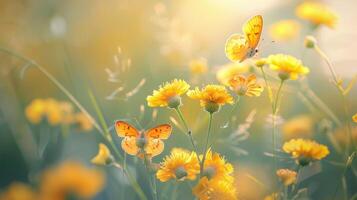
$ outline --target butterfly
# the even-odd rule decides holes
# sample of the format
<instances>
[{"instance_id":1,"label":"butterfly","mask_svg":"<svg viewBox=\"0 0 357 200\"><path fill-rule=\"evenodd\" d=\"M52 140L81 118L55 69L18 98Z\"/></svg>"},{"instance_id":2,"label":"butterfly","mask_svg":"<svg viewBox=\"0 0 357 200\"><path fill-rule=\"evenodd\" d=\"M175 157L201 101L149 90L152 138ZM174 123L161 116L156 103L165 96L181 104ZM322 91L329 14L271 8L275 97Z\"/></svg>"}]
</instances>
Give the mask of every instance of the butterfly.
<instances>
[{"instance_id":1,"label":"butterfly","mask_svg":"<svg viewBox=\"0 0 357 200\"><path fill-rule=\"evenodd\" d=\"M252 57L257 53L257 49L256 48L259 42L261 36L263 25L263 19L261 15L256 15L247 21L243 26L243 31L244 35L240 34L232 34L228 39L226 42L225 47L225 51L226 55L231 61L236 62L238 61L241 62L246 59Z\"/></svg>"},{"instance_id":2,"label":"butterfly","mask_svg":"<svg viewBox=\"0 0 357 200\"><path fill-rule=\"evenodd\" d=\"M164 143L162 140L168 139L171 134L172 130L172 126L168 124L162 124L150 129L145 132L140 132L133 126L126 122L122 121L115 121L115 129L118 136L123 137L121 145L123 150L127 153L142 158L146 155L150 158L160 154L164 149Z\"/></svg>"}]
</instances>

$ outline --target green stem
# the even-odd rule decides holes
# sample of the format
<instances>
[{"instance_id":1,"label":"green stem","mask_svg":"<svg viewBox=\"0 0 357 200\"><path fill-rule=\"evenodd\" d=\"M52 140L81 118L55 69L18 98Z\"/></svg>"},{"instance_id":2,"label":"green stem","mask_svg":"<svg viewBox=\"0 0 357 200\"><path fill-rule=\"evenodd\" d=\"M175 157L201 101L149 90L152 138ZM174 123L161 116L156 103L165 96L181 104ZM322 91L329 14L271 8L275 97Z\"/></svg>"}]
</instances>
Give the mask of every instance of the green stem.
<instances>
[{"instance_id":1,"label":"green stem","mask_svg":"<svg viewBox=\"0 0 357 200\"><path fill-rule=\"evenodd\" d=\"M211 132L212 120L213 114L211 113L209 113L209 117L208 128L206 139L205 147L203 152L203 156L200 167L200 177L202 177L203 173L204 164L206 157L207 150L210 136Z\"/></svg>"},{"instance_id":2,"label":"green stem","mask_svg":"<svg viewBox=\"0 0 357 200\"><path fill-rule=\"evenodd\" d=\"M150 187L152 192L153 198L154 200L158 200L157 192L156 187L156 183L154 179L152 179L151 171L150 166L150 162L145 153L144 154L144 164L148 175L148 179Z\"/></svg>"},{"instance_id":3,"label":"green stem","mask_svg":"<svg viewBox=\"0 0 357 200\"><path fill-rule=\"evenodd\" d=\"M240 97L238 94L236 101L235 101L233 106L229 113L227 118L225 122L221 127L224 128L228 126L230 122L231 118L232 117L234 112L238 106L240 98Z\"/></svg>"},{"instance_id":4,"label":"green stem","mask_svg":"<svg viewBox=\"0 0 357 200\"><path fill-rule=\"evenodd\" d=\"M179 107L175 108L175 110L179 117L181 121L184 125L187 132L187 134L190 140L192 146L196 154L198 160L200 163L200 158L199 156L197 147L195 143L192 135L192 131L190 130L184 117Z\"/></svg>"},{"instance_id":5,"label":"green stem","mask_svg":"<svg viewBox=\"0 0 357 200\"><path fill-rule=\"evenodd\" d=\"M268 96L271 103L273 106L273 97L271 88L267 79L266 73L265 72L262 66L261 69L260 67L263 76L266 87L268 91Z\"/></svg>"}]
</instances>

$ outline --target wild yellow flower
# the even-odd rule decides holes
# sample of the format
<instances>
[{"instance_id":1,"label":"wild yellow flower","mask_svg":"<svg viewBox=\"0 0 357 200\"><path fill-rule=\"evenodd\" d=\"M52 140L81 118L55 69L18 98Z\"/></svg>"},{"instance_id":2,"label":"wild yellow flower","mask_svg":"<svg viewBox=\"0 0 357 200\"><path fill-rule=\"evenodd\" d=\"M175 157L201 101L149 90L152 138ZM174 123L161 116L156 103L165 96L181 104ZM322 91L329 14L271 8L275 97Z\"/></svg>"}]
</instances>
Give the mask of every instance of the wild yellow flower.
<instances>
[{"instance_id":1,"label":"wild yellow flower","mask_svg":"<svg viewBox=\"0 0 357 200\"><path fill-rule=\"evenodd\" d=\"M93 129L93 125L89 118L88 117L88 116L81 112L74 114L74 118L73 123L74 123L78 126L80 130L85 131L89 131Z\"/></svg>"},{"instance_id":2,"label":"wild yellow flower","mask_svg":"<svg viewBox=\"0 0 357 200\"><path fill-rule=\"evenodd\" d=\"M279 41L287 41L296 38L299 34L301 27L299 23L297 21L293 20L281 20L271 25L270 30L270 34L273 39Z\"/></svg>"},{"instance_id":3,"label":"wild yellow flower","mask_svg":"<svg viewBox=\"0 0 357 200\"><path fill-rule=\"evenodd\" d=\"M265 58L258 58L260 59L256 59L255 58L254 63L256 67L260 68L267 64L267 59Z\"/></svg>"},{"instance_id":4,"label":"wild yellow flower","mask_svg":"<svg viewBox=\"0 0 357 200\"><path fill-rule=\"evenodd\" d=\"M268 58L268 62L270 66L271 69L279 72L279 77L284 80L286 79L290 79L295 80L300 76L298 75L305 75L309 73L309 69L303 65L301 61L290 55L280 54L276 54L274 55L270 55Z\"/></svg>"},{"instance_id":5,"label":"wild yellow flower","mask_svg":"<svg viewBox=\"0 0 357 200\"><path fill-rule=\"evenodd\" d=\"M100 143L99 146L99 150L97 154L91 161L93 164L100 165L107 165L113 162L113 158L110 151L106 145L102 143Z\"/></svg>"},{"instance_id":6,"label":"wild yellow flower","mask_svg":"<svg viewBox=\"0 0 357 200\"><path fill-rule=\"evenodd\" d=\"M247 77L247 78L241 75L236 76L232 78L229 82L229 87L239 95L242 96L254 97L252 96L260 96L263 90L263 88L261 85L257 84L256 76L253 74L252 74Z\"/></svg>"},{"instance_id":7,"label":"wild yellow flower","mask_svg":"<svg viewBox=\"0 0 357 200\"><path fill-rule=\"evenodd\" d=\"M72 123L73 118L72 117L73 112L73 108L71 104L67 102L60 102L54 99L50 98L46 99L36 99L34 100L26 107L25 114L27 118L31 123L36 124L40 123L43 119L46 119L49 124L52 125L57 125L62 123L64 124L68 124Z\"/></svg>"},{"instance_id":8,"label":"wild yellow flower","mask_svg":"<svg viewBox=\"0 0 357 200\"><path fill-rule=\"evenodd\" d=\"M25 110L25 114L27 118L31 123L36 124L40 123L43 117L46 112L46 105L45 100L41 99L35 99L27 106Z\"/></svg>"},{"instance_id":9,"label":"wild yellow flower","mask_svg":"<svg viewBox=\"0 0 357 200\"><path fill-rule=\"evenodd\" d=\"M295 171L287 169L278 169L276 173L277 175L285 186L288 186L296 182L297 177L297 173Z\"/></svg>"},{"instance_id":10,"label":"wild yellow flower","mask_svg":"<svg viewBox=\"0 0 357 200\"><path fill-rule=\"evenodd\" d=\"M208 71L207 60L203 58L198 58L200 59L195 59L190 61L189 63L189 67L192 74L199 75L206 73Z\"/></svg>"},{"instance_id":11,"label":"wild yellow flower","mask_svg":"<svg viewBox=\"0 0 357 200\"><path fill-rule=\"evenodd\" d=\"M233 172L233 167L230 163L226 162L226 160L217 153L212 152L209 148L206 154L206 158L204 164L203 176L205 176L210 180L222 180L230 182L233 182L233 177L231 176Z\"/></svg>"},{"instance_id":12,"label":"wild yellow flower","mask_svg":"<svg viewBox=\"0 0 357 200\"><path fill-rule=\"evenodd\" d=\"M228 86L228 82L234 77L238 75L241 75L249 71L249 67L251 67L245 62L240 63L238 62L234 62L236 63L231 63L221 66L217 72L216 77L219 82L224 85Z\"/></svg>"},{"instance_id":13,"label":"wild yellow flower","mask_svg":"<svg viewBox=\"0 0 357 200\"><path fill-rule=\"evenodd\" d=\"M152 107L167 107L174 108L178 107L181 103L181 99L180 97L181 95L186 93L190 87L187 83L183 80L174 79L174 80L170 82L166 82L165 84L161 85L159 89L153 91L153 95L147 97L147 101L149 106Z\"/></svg>"},{"instance_id":14,"label":"wild yellow flower","mask_svg":"<svg viewBox=\"0 0 357 200\"><path fill-rule=\"evenodd\" d=\"M207 85L201 90L197 87L193 90L188 91L187 95L191 98L193 99L200 100L200 105L206 109L207 111L212 113L218 111L219 107L220 106L228 103L231 104L233 103L233 99L224 86L218 85Z\"/></svg>"},{"instance_id":15,"label":"wild yellow flower","mask_svg":"<svg viewBox=\"0 0 357 200\"><path fill-rule=\"evenodd\" d=\"M299 5L296 9L296 15L302 19L310 21L313 24L317 26L322 24L327 26L331 28L334 28L337 22L338 17L337 16L334 12L324 5L320 3L316 2L306 1Z\"/></svg>"},{"instance_id":16,"label":"wild yellow flower","mask_svg":"<svg viewBox=\"0 0 357 200\"><path fill-rule=\"evenodd\" d=\"M36 200L38 199L38 195L31 189L31 187L23 183L18 182L14 182L1 194L0 195L0 200Z\"/></svg>"},{"instance_id":17,"label":"wild yellow flower","mask_svg":"<svg viewBox=\"0 0 357 200\"><path fill-rule=\"evenodd\" d=\"M294 159L296 159L297 163L302 166L308 165L311 161L320 160L327 156L329 153L328 147L311 140L299 139L292 139L291 141L285 142L283 146L283 150L287 153L291 154Z\"/></svg>"},{"instance_id":18,"label":"wild yellow flower","mask_svg":"<svg viewBox=\"0 0 357 200\"><path fill-rule=\"evenodd\" d=\"M307 115L299 115L290 119L283 124L282 127L283 136L284 140L287 140L295 138L309 138L312 136L313 132L314 125L314 121L311 116Z\"/></svg>"},{"instance_id":19,"label":"wild yellow flower","mask_svg":"<svg viewBox=\"0 0 357 200\"><path fill-rule=\"evenodd\" d=\"M68 161L56 167L46 170L42 175L40 188L41 200L63 200L67 199L69 195L73 195L78 198L83 199L90 199L100 192L104 185L105 181L103 174L99 171L93 169L89 169L77 162Z\"/></svg>"},{"instance_id":20,"label":"wild yellow flower","mask_svg":"<svg viewBox=\"0 0 357 200\"><path fill-rule=\"evenodd\" d=\"M192 191L195 196L200 200L235 200L237 199L236 190L232 183L223 181L208 180L208 178L206 177L202 177L204 178L201 178L198 184L194 187Z\"/></svg>"},{"instance_id":21,"label":"wild yellow flower","mask_svg":"<svg viewBox=\"0 0 357 200\"><path fill-rule=\"evenodd\" d=\"M165 157L163 162L160 164L160 168L157 172L156 175L157 177L161 182L165 182L171 179L184 180L186 179L193 180L195 179L200 170L200 167L195 153L191 151L191 153L187 151L182 149L175 148L171 151L170 155Z\"/></svg>"},{"instance_id":22,"label":"wild yellow flower","mask_svg":"<svg viewBox=\"0 0 357 200\"><path fill-rule=\"evenodd\" d=\"M353 121L357 123L357 112L352 118Z\"/></svg>"}]
</instances>

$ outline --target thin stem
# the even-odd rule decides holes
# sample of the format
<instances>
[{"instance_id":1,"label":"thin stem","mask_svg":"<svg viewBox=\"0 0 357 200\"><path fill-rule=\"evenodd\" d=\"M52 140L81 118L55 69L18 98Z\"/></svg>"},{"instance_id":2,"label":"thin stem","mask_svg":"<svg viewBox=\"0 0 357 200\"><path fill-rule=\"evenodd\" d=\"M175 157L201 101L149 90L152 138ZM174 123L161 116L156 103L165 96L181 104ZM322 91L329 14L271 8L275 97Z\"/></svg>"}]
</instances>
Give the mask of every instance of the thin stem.
<instances>
[{"instance_id":1,"label":"thin stem","mask_svg":"<svg viewBox=\"0 0 357 200\"><path fill-rule=\"evenodd\" d=\"M204 164L206 157L207 150L210 136L211 132L212 120L213 114L211 113L209 113L208 132L207 130L206 140L205 147L203 153L203 157L201 162L200 171L200 177L202 177L203 173Z\"/></svg>"},{"instance_id":2,"label":"thin stem","mask_svg":"<svg viewBox=\"0 0 357 200\"><path fill-rule=\"evenodd\" d=\"M144 164L147 171L149 184L152 192L153 198L154 200L158 200L156 188L156 183L152 183L156 180L153 180L152 177L150 167L150 163L148 158L144 152Z\"/></svg>"},{"instance_id":3,"label":"thin stem","mask_svg":"<svg viewBox=\"0 0 357 200\"><path fill-rule=\"evenodd\" d=\"M277 157L275 156L276 144L276 121L277 113L278 109L277 108L279 104L278 105L279 97L281 92L282 86L283 88L284 81L285 80L281 79L280 85L276 94L276 96L273 102L274 102L272 108L273 108L272 119L273 126L272 139L273 147L274 163L274 167L275 171L276 171L278 167L277 164Z\"/></svg>"},{"instance_id":4,"label":"thin stem","mask_svg":"<svg viewBox=\"0 0 357 200\"><path fill-rule=\"evenodd\" d=\"M1 47L0 46L0 51L1 51L26 62L35 67L41 72L54 84L75 104L82 113L84 113L94 126L104 138L111 145L115 153L119 158L121 157L119 152L113 142L108 139L108 137L105 137L106 133L84 107L58 80L43 67L32 60L14 52L5 48ZM147 199L144 193L136 181L126 168L123 169L127 173L129 181L131 182L132 186L137 194L139 195L140 199L144 200L148 200Z\"/></svg>"},{"instance_id":5,"label":"thin stem","mask_svg":"<svg viewBox=\"0 0 357 200\"><path fill-rule=\"evenodd\" d=\"M175 110L179 117L181 121L184 125L187 132L187 134L190 140L191 144L193 148L196 153L197 158L199 162L201 162L200 159L198 152L198 150L193 138L192 133L192 132L189 128L185 119L179 107L175 108Z\"/></svg>"},{"instance_id":6,"label":"thin stem","mask_svg":"<svg viewBox=\"0 0 357 200\"><path fill-rule=\"evenodd\" d=\"M273 105L273 97L271 88L268 81L267 80L266 74L262 66L261 69L260 67L263 76L266 87L268 89L268 93L269 99L272 105Z\"/></svg>"},{"instance_id":7,"label":"thin stem","mask_svg":"<svg viewBox=\"0 0 357 200\"><path fill-rule=\"evenodd\" d=\"M235 101L233 106L229 113L227 118L225 122L221 127L222 128L224 128L228 126L230 122L231 118L232 117L234 112L238 106L240 98L240 97L238 94L236 101Z\"/></svg>"},{"instance_id":8,"label":"thin stem","mask_svg":"<svg viewBox=\"0 0 357 200\"><path fill-rule=\"evenodd\" d=\"M337 86L338 86L338 82L339 83L337 75L331 62L326 54L320 49L318 45L317 46L316 43L314 48L318 54L322 57L327 64L330 72L333 78L336 85Z\"/></svg>"}]
</instances>

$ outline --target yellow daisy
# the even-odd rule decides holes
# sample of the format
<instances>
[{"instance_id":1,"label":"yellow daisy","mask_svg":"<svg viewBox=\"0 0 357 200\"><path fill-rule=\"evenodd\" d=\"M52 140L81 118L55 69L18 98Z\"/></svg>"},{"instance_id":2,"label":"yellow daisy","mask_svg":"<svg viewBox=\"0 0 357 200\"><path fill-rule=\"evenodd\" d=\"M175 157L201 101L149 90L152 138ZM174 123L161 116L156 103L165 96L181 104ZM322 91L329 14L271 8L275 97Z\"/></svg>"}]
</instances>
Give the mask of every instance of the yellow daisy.
<instances>
[{"instance_id":1,"label":"yellow daisy","mask_svg":"<svg viewBox=\"0 0 357 200\"><path fill-rule=\"evenodd\" d=\"M228 103L231 104L233 103L233 99L224 86L218 85L207 85L201 90L197 87L193 90L188 91L187 95L191 98L193 99L200 100L200 105L205 108L208 112L212 113L218 111L219 107L220 106Z\"/></svg>"},{"instance_id":2,"label":"yellow daisy","mask_svg":"<svg viewBox=\"0 0 357 200\"><path fill-rule=\"evenodd\" d=\"M318 160L320 160L327 156L329 153L328 147L311 140L297 139L292 139L291 141L285 142L283 146L283 150L287 153L291 154L294 159L296 159L297 163L302 166L308 165L311 161Z\"/></svg>"},{"instance_id":3,"label":"yellow daisy","mask_svg":"<svg viewBox=\"0 0 357 200\"><path fill-rule=\"evenodd\" d=\"M296 182L297 176L297 172L296 172L292 170L286 169L278 169L276 173L277 175L285 186L288 186Z\"/></svg>"},{"instance_id":4,"label":"yellow daisy","mask_svg":"<svg viewBox=\"0 0 357 200\"><path fill-rule=\"evenodd\" d=\"M113 162L113 158L110 151L106 145L102 143L100 143L99 146L99 150L97 154L91 161L93 164L100 165L105 165L109 164Z\"/></svg>"},{"instance_id":5,"label":"yellow daisy","mask_svg":"<svg viewBox=\"0 0 357 200\"><path fill-rule=\"evenodd\" d=\"M209 149L206 154L206 158L204 163L203 174L204 176L208 177L209 180L224 180L229 182L233 182L233 178L231 175L233 172L233 166L229 163L225 162L227 161L217 153L214 153Z\"/></svg>"},{"instance_id":6,"label":"yellow daisy","mask_svg":"<svg viewBox=\"0 0 357 200\"><path fill-rule=\"evenodd\" d=\"M201 178L198 184L194 187L192 191L195 196L200 200L235 200L237 199L236 190L232 183L223 181L208 180L208 178L206 177L202 177L204 178Z\"/></svg>"},{"instance_id":7,"label":"yellow daisy","mask_svg":"<svg viewBox=\"0 0 357 200\"><path fill-rule=\"evenodd\" d=\"M279 72L279 77L283 80L289 79L296 80L299 76L300 75L305 75L309 73L309 69L302 64L301 60L299 60L292 56L283 54L276 54L274 55L270 55L268 58L268 62L270 66L271 69Z\"/></svg>"},{"instance_id":8,"label":"yellow daisy","mask_svg":"<svg viewBox=\"0 0 357 200\"><path fill-rule=\"evenodd\" d=\"M296 9L296 15L302 19L310 21L313 24L317 26L322 24L327 26L331 28L334 28L337 22L338 18L336 14L334 12L324 5L320 3L316 2L306 1L299 5Z\"/></svg>"},{"instance_id":9,"label":"yellow daisy","mask_svg":"<svg viewBox=\"0 0 357 200\"><path fill-rule=\"evenodd\" d=\"M253 97L254 96L260 96L263 90L263 88L261 85L257 84L256 76L253 74L252 74L247 77L247 78L241 75L236 76L232 78L229 82L229 85L233 91L235 91L238 95L243 96Z\"/></svg>"},{"instance_id":10,"label":"yellow daisy","mask_svg":"<svg viewBox=\"0 0 357 200\"><path fill-rule=\"evenodd\" d=\"M217 72L216 75L217 80L222 84L228 86L228 82L234 77L238 75L241 75L248 72L249 70L249 65L245 62L240 63L238 62L234 62L236 63L231 63L221 66Z\"/></svg>"},{"instance_id":11,"label":"yellow daisy","mask_svg":"<svg viewBox=\"0 0 357 200\"><path fill-rule=\"evenodd\" d=\"M104 185L105 181L104 175L99 171L93 169L89 169L79 163L70 161L62 164L53 168L46 170L42 175L40 188L41 200L65 200L69 195L73 195L78 198L83 199L92 199L96 194L100 192Z\"/></svg>"},{"instance_id":12,"label":"yellow daisy","mask_svg":"<svg viewBox=\"0 0 357 200\"><path fill-rule=\"evenodd\" d=\"M200 167L195 153L191 151L191 153L187 151L182 149L174 148L169 156L166 156L161 164L160 168L157 172L156 175L158 179L162 182L165 182L171 179L184 180L186 179L193 180L195 179L200 170Z\"/></svg>"},{"instance_id":13,"label":"yellow daisy","mask_svg":"<svg viewBox=\"0 0 357 200\"><path fill-rule=\"evenodd\" d=\"M208 71L207 60L203 58L198 58L200 59L195 59L190 61L189 66L191 73L196 75L200 75L206 73Z\"/></svg>"},{"instance_id":14,"label":"yellow daisy","mask_svg":"<svg viewBox=\"0 0 357 200\"><path fill-rule=\"evenodd\" d=\"M297 21L293 20L281 20L271 25L270 30L270 34L273 39L279 41L287 41L296 38L299 34L301 27L299 23Z\"/></svg>"},{"instance_id":15,"label":"yellow daisy","mask_svg":"<svg viewBox=\"0 0 357 200\"><path fill-rule=\"evenodd\" d=\"M44 116L46 112L46 101L42 99L35 99L26 107L25 112L25 114L27 118L31 123L36 124L40 123Z\"/></svg>"},{"instance_id":16,"label":"yellow daisy","mask_svg":"<svg viewBox=\"0 0 357 200\"><path fill-rule=\"evenodd\" d=\"M186 93L190 87L184 80L180 80L176 79L170 82L166 82L165 84L161 85L159 89L153 91L153 95L148 96L147 99L148 105L151 107L167 107L174 108L178 107L181 103L180 95L181 97L181 95Z\"/></svg>"}]
</instances>

